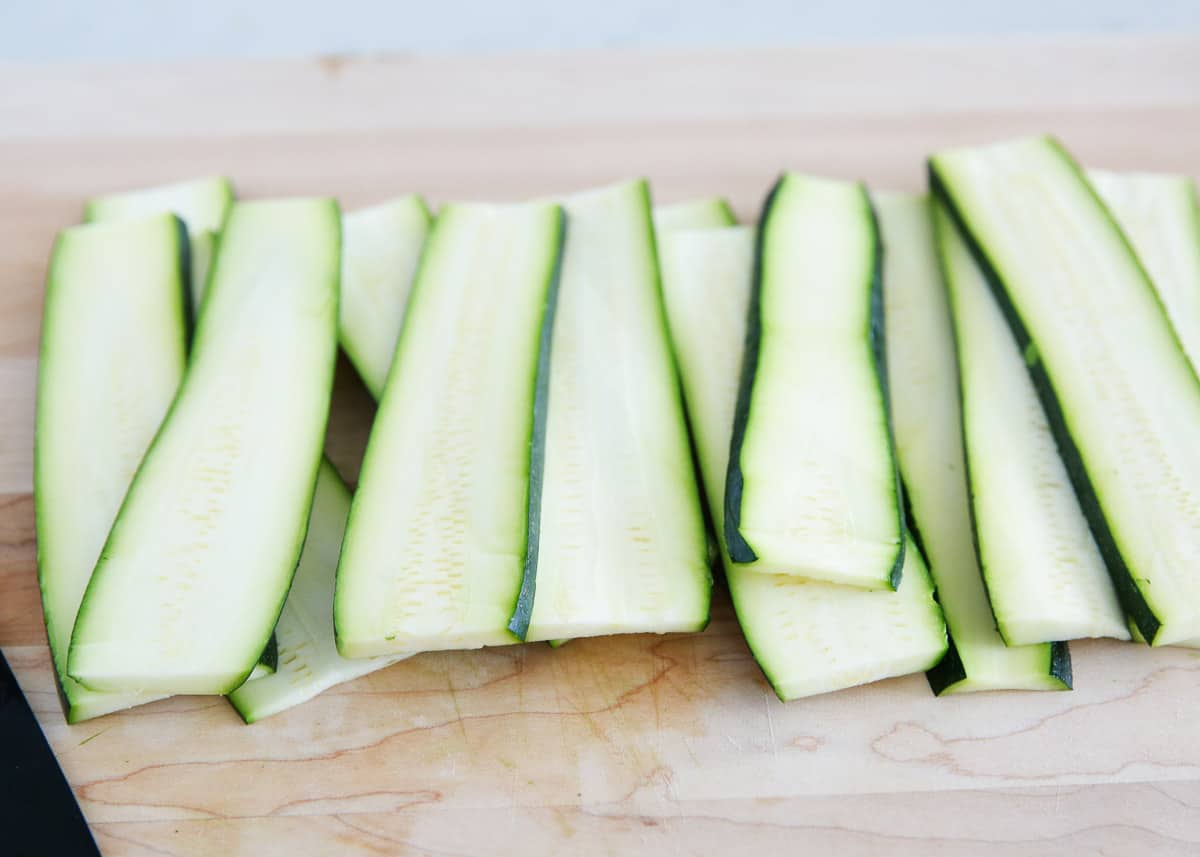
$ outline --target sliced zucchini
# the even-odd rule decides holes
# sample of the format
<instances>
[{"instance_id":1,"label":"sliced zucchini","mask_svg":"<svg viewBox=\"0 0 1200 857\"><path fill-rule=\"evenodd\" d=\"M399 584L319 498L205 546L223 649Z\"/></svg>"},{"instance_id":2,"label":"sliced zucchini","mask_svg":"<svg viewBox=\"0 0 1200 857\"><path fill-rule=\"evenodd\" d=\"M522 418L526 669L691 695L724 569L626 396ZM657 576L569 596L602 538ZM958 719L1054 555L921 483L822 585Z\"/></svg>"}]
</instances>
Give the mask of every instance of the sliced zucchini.
<instances>
[{"instance_id":1,"label":"sliced zucchini","mask_svg":"<svg viewBox=\"0 0 1200 857\"><path fill-rule=\"evenodd\" d=\"M547 640L618 633L695 631L708 624L711 581L702 518L677 379L664 320L648 184L632 181L569 197L564 203L569 222L563 256L561 293L552 342L544 483L539 536L509 628L525 640Z\"/></svg>"},{"instance_id":2,"label":"sliced zucchini","mask_svg":"<svg viewBox=\"0 0 1200 857\"><path fill-rule=\"evenodd\" d=\"M347 214L343 221L342 282L339 315L339 341L373 397L378 400L382 393L400 329L412 282L430 223L430 212L419 196L412 195Z\"/></svg>"},{"instance_id":3,"label":"sliced zucchini","mask_svg":"<svg viewBox=\"0 0 1200 857\"><path fill-rule=\"evenodd\" d=\"M726 483L724 535L731 559L765 573L787 574L865 588L896 588L903 563L903 513L891 437L884 365L879 240L871 205L864 186L786 173L767 197L759 228L754 280Z\"/></svg>"},{"instance_id":4,"label":"sliced zucchini","mask_svg":"<svg viewBox=\"0 0 1200 857\"><path fill-rule=\"evenodd\" d=\"M48 271L39 364L35 444L35 495L39 577L48 640L59 681L65 717L70 724L159 698L155 693L100 693L83 686L68 676L67 661L72 629L92 571L133 475L175 395L185 367L185 231L176 216L164 214L157 217L68 228L58 235Z\"/></svg>"},{"instance_id":5,"label":"sliced zucchini","mask_svg":"<svg viewBox=\"0 0 1200 857\"><path fill-rule=\"evenodd\" d=\"M188 266L189 284L187 289L189 326L198 317L206 287L217 238L233 199L232 188L229 181L221 176L114 194L89 201L85 208L85 216L89 222L120 220L160 214L175 213L188 227ZM251 675L252 679L271 674L275 671L275 640L272 636ZM195 226L188 224L189 217Z\"/></svg>"},{"instance_id":6,"label":"sliced zucchini","mask_svg":"<svg viewBox=\"0 0 1200 857\"><path fill-rule=\"evenodd\" d=\"M368 444L338 569L334 616L339 653L348 658L426 650L467 648L516 642L507 627L520 588L527 545L536 546L547 367L564 227L562 209L554 203L515 205L455 204L441 209L430 234Z\"/></svg>"},{"instance_id":7,"label":"sliced zucchini","mask_svg":"<svg viewBox=\"0 0 1200 857\"><path fill-rule=\"evenodd\" d=\"M1016 646L1089 637L1129 638L1124 616L1102 558L1081 510L1019 349L984 279L952 221L938 205L936 212L936 234L955 332L966 468L976 549L997 628L1008 645Z\"/></svg>"},{"instance_id":8,"label":"sliced zucchini","mask_svg":"<svg viewBox=\"0 0 1200 857\"><path fill-rule=\"evenodd\" d=\"M346 520L350 507L350 493L331 463L323 459L319 473L305 543L290 592L276 626L279 649L278 670L271 676L258 680L248 681L229 695L230 701L248 724L310 700L328 688L375 671L396 662L400 657L390 656L354 660L341 657L337 652L332 621L335 576Z\"/></svg>"},{"instance_id":9,"label":"sliced zucchini","mask_svg":"<svg viewBox=\"0 0 1200 857\"><path fill-rule=\"evenodd\" d=\"M905 569L897 591L861 589L811 581L796 576L763 574L729 562L726 554L727 579L740 624L755 657L780 698L786 700L930 668L947 652L945 625L920 553L914 548L906 551ZM751 227L669 232L661 236L664 296L712 517L721 529L731 431L737 398L754 256L754 233Z\"/></svg>"},{"instance_id":10,"label":"sliced zucchini","mask_svg":"<svg viewBox=\"0 0 1200 857\"><path fill-rule=\"evenodd\" d=\"M149 215L171 212L180 217L188 227L190 242L189 291L194 319L201 303L216 239L233 203L233 189L228 179L223 177L209 177L96 197L87 202L84 214L85 221L136 219Z\"/></svg>"},{"instance_id":11,"label":"sliced zucchini","mask_svg":"<svg viewBox=\"0 0 1200 857\"><path fill-rule=\"evenodd\" d=\"M736 218L730 205L724 198L715 197L672 204L655 206L653 213L653 226L658 233L676 229L694 229L727 226L736 224Z\"/></svg>"},{"instance_id":12,"label":"sliced zucchini","mask_svg":"<svg viewBox=\"0 0 1200 857\"><path fill-rule=\"evenodd\" d=\"M1089 179L1129 240L1150 277L1193 368L1200 367L1200 196L1195 183L1185 176L1089 170Z\"/></svg>"},{"instance_id":13,"label":"sliced zucchini","mask_svg":"<svg viewBox=\"0 0 1200 857\"><path fill-rule=\"evenodd\" d=\"M185 378L169 413L138 470L88 585L72 637L68 672L91 689L172 693L227 693L245 681L266 646L288 590L304 536L328 412L335 357L340 218L333 200L310 199L238 203L233 207L225 229Z\"/></svg>"},{"instance_id":14,"label":"sliced zucchini","mask_svg":"<svg viewBox=\"0 0 1200 857\"><path fill-rule=\"evenodd\" d=\"M941 663L927 674L934 693L1016 689L1069 690L1071 678L1069 654L1065 644L1008 647L997 631L975 551L966 475L953 329L947 296L940 274L928 201L923 195L885 194L876 197L885 251L884 290L888 335L888 364L898 460L910 512L908 525L929 564L950 633L950 649Z\"/></svg>"},{"instance_id":15,"label":"sliced zucchini","mask_svg":"<svg viewBox=\"0 0 1200 857\"><path fill-rule=\"evenodd\" d=\"M931 181L985 273L1025 358L1075 489L1124 606L1149 641L1163 645L1200 636L1200 573L1193 564L1200 551L1200 449L1193 440L1200 423L1200 384L1135 253L1073 160L1054 140L1042 137L940 153L930 160Z\"/></svg>"}]
</instances>

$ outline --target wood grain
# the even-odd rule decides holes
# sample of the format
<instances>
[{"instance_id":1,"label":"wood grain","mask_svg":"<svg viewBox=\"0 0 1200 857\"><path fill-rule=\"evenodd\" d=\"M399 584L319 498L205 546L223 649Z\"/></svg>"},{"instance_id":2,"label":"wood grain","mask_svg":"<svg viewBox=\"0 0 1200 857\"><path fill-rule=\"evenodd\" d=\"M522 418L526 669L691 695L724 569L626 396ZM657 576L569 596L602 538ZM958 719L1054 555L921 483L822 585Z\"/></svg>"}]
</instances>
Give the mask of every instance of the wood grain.
<instances>
[{"instance_id":1,"label":"wood grain","mask_svg":"<svg viewBox=\"0 0 1200 857\"><path fill-rule=\"evenodd\" d=\"M107 854L530 854L788 853L905 854L1190 854L1200 849L1200 748L1193 721L1200 698L1200 653L1100 642L1075 644L1076 691L1056 694L990 694L937 700L919 675L784 705L773 698L746 649L724 592L717 595L712 626L701 635L580 640L556 651L540 645L421 656L333 690L303 707L246 728L220 698L176 698L69 728L61 719L41 623L36 581L31 448L41 285L53 233L78 218L84 198L96 192L217 171L232 175L242 195L336 193L349 207L416 190L436 203L455 198L509 199L575 189L632 174L647 174L660 201L720 193L751 218L771 177L784 167L866 179L881 187L918 188L931 148L1051 129L1091 165L1200 173L1200 41L1164 38L835 48L744 54L602 55L472 60L376 59L60 69L0 67L0 417L0 639ZM342 360L327 451L353 477L374 409L370 399Z\"/></svg>"}]
</instances>

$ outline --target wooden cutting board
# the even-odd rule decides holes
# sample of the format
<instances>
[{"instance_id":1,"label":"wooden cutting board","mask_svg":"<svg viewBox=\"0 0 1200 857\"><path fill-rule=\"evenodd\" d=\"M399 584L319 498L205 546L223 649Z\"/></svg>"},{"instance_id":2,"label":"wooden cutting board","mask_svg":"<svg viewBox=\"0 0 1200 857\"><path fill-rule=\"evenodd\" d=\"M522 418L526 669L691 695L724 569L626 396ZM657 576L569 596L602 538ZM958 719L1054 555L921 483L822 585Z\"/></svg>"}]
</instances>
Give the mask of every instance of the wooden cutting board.
<instances>
[{"instance_id":1,"label":"wooden cutting board","mask_svg":"<svg viewBox=\"0 0 1200 857\"><path fill-rule=\"evenodd\" d=\"M751 218L770 179L783 167L865 179L880 187L917 188L930 149L1042 130L1055 131L1088 165L1200 173L1200 39L1144 38L827 48L757 53L585 55L515 59L342 59L93 68L0 67L0 644L16 670L107 855L245 854L262 855L726 853L967 854L1184 854L1200 849L1200 652L1099 642L1074 645L1076 691L933 698L921 675L781 705L748 655L725 595L717 595L711 628L699 635L582 640L555 651L544 645L419 656L249 728L221 698L177 698L69 728L59 712L37 599L31 475L34 382L44 267L55 230L78 219L85 196L215 171L231 174L241 195L333 193L349 208L416 189L435 203L452 198L514 198L575 189L634 174L650 176L660 202L721 193ZM371 404L343 364L329 445L338 463L352 472L369 426Z\"/></svg>"}]
</instances>

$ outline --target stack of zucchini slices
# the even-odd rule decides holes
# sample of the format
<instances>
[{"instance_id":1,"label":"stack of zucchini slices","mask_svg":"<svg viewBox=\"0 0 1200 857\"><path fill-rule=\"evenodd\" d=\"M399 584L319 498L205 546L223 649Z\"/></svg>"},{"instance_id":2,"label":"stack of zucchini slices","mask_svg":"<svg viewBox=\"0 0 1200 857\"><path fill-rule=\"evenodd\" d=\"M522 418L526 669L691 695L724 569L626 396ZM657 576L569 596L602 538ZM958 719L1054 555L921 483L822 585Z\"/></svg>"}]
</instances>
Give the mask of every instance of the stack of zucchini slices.
<instances>
[{"instance_id":1,"label":"stack of zucchini slices","mask_svg":"<svg viewBox=\"0 0 1200 857\"><path fill-rule=\"evenodd\" d=\"M1070 688L1068 640L1093 636L1200 645L1200 576L1188 567L1200 549L1200 456L1189 439L1200 418L1200 387L1190 359L1200 354L1200 209L1192 182L1174 177L1082 171L1053 139L1033 138L933 155L928 195L870 192L863 184L785 172L767 195L757 226L739 225L722 199L653 208L645 180L519 204L451 203L435 215L414 195L343 215L330 198L235 202L228 180L212 178L97 198L57 240L49 269L39 377L35 480L40 578L49 643L70 723L175 694L224 694L249 723L416 653L613 634L701 631L708 623L713 567L721 567L749 647L782 700L925 670L934 692ZM355 491L322 453L339 344L378 405Z\"/></svg>"}]
</instances>

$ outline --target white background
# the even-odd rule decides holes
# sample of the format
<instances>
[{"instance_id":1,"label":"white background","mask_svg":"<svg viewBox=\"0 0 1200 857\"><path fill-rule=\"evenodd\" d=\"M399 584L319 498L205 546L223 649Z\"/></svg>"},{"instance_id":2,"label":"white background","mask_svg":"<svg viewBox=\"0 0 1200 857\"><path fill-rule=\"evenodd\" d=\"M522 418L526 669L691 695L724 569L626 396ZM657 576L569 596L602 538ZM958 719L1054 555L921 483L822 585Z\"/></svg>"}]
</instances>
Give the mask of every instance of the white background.
<instances>
[{"instance_id":1,"label":"white background","mask_svg":"<svg viewBox=\"0 0 1200 857\"><path fill-rule=\"evenodd\" d=\"M381 0L10 0L0 0L0 60L47 61L177 59L355 53L487 53L615 48L718 48L983 35L1030 35L1063 33L1200 32L1200 0L823 0L511 0L429 0L398 2Z\"/></svg>"}]
</instances>

